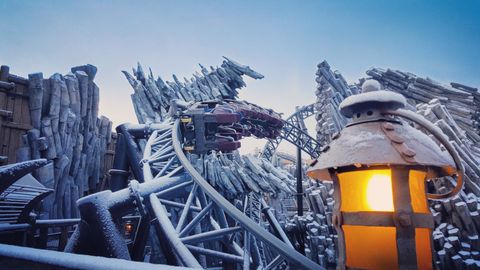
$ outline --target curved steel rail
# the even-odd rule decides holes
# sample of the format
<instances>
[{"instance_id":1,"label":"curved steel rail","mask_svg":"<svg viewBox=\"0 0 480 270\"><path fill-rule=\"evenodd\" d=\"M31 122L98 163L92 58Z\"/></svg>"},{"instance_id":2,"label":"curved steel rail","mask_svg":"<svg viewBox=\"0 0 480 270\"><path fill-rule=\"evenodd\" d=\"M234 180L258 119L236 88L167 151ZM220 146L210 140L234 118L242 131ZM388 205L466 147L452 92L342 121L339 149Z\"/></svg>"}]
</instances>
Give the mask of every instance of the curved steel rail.
<instances>
[{"instance_id":1,"label":"curved steel rail","mask_svg":"<svg viewBox=\"0 0 480 270\"><path fill-rule=\"evenodd\" d=\"M313 158L317 158L320 151L321 146L319 142L308 134L303 120L315 114L314 103L306 106L301 107L294 113L285 120L281 133L277 138L268 140L260 156L269 160L271 159L282 140L285 140L299 147Z\"/></svg>"},{"instance_id":2,"label":"curved steel rail","mask_svg":"<svg viewBox=\"0 0 480 270\"><path fill-rule=\"evenodd\" d=\"M289 245L271 234L256 223L235 207L212 187L193 166L183 152L180 140L179 120L176 120L172 130L172 144L178 160L183 167L191 176L194 182L192 189L200 188L201 194L204 193L211 200L210 204L213 203L218 207L218 213L225 213L238 223L233 227L229 227L225 220L219 219L220 227L216 230L191 236L186 236L179 239L184 243L195 243L202 240L202 235L206 239L212 239L213 236L218 235L220 236L228 233L233 234L236 230L244 229L254 236L260 241L266 244L280 255L284 259L293 265L305 269L322 269L321 267L306 257L299 253ZM153 205L158 205L158 197L150 195L150 200ZM242 257L238 256L240 261L249 260L248 255L244 253ZM194 249L205 251L204 249L192 246L192 252ZM190 194L185 205L191 204ZM177 231L182 229L182 224L177 225ZM183 220L181 216L179 223ZM225 257L226 254L221 254ZM194 194L195 192L189 193Z\"/></svg>"}]
</instances>

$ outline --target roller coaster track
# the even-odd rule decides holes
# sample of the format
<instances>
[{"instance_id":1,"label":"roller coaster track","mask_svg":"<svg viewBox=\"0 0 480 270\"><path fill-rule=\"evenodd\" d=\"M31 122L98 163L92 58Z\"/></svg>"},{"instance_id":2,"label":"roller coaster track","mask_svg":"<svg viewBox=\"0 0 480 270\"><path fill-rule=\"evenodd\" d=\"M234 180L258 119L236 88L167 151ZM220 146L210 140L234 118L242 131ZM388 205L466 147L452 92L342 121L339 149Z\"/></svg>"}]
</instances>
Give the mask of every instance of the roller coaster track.
<instances>
[{"instance_id":1,"label":"roller coaster track","mask_svg":"<svg viewBox=\"0 0 480 270\"><path fill-rule=\"evenodd\" d=\"M216 269L284 269L287 265L292 269L322 269L321 267L295 250L268 208L262 196L258 194L250 194L245 197L242 211L218 193L191 163L181 147L179 120L176 120L173 126L167 127L153 131L145 146L142 163L145 182L160 181L166 177L172 177L182 174L188 174L191 179L156 193L152 193L147 197L150 215L155 217L164 237L161 241L167 240L178 265L195 268ZM266 230L263 225L268 222L276 236ZM262 216L266 217L267 221L263 220ZM308 140L304 142L314 144Z\"/></svg>"},{"instance_id":2,"label":"roller coaster track","mask_svg":"<svg viewBox=\"0 0 480 270\"><path fill-rule=\"evenodd\" d=\"M304 121L307 118L315 114L314 103L309 105L298 108L296 112L286 119L280 134L277 138L268 140L260 156L269 160L271 159L282 140L285 140L299 147L313 158L317 158L321 147L320 143L317 141L307 133Z\"/></svg>"}]
</instances>

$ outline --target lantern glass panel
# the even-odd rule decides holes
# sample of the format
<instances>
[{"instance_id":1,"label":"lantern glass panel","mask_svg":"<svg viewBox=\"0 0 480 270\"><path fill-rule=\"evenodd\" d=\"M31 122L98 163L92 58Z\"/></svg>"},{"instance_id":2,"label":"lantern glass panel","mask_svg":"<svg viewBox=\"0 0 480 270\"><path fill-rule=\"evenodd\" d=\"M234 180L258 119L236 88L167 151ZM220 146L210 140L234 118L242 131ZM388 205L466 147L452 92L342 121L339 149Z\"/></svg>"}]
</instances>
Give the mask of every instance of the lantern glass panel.
<instances>
[{"instance_id":1,"label":"lantern glass panel","mask_svg":"<svg viewBox=\"0 0 480 270\"><path fill-rule=\"evenodd\" d=\"M432 261L431 240L431 229L425 228L416 228L415 231L416 253L417 257L417 263L418 269L424 270L428 270L433 269Z\"/></svg>"},{"instance_id":2,"label":"lantern glass panel","mask_svg":"<svg viewBox=\"0 0 480 270\"><path fill-rule=\"evenodd\" d=\"M347 212L364 211L383 211L392 212L394 211L391 175L391 169L370 169L368 170L363 170L340 173L338 175L340 185L341 201L341 211Z\"/></svg>"},{"instance_id":3,"label":"lantern glass panel","mask_svg":"<svg viewBox=\"0 0 480 270\"><path fill-rule=\"evenodd\" d=\"M427 202L425 186L426 184L426 172L418 170L409 170L409 183L411 202L412 208L414 212L419 213L430 213L429 208Z\"/></svg>"},{"instance_id":4,"label":"lantern glass panel","mask_svg":"<svg viewBox=\"0 0 480 270\"><path fill-rule=\"evenodd\" d=\"M359 269L398 269L396 235L396 227L363 226L343 225L342 228L344 232L346 255L346 263L347 267Z\"/></svg>"}]
</instances>

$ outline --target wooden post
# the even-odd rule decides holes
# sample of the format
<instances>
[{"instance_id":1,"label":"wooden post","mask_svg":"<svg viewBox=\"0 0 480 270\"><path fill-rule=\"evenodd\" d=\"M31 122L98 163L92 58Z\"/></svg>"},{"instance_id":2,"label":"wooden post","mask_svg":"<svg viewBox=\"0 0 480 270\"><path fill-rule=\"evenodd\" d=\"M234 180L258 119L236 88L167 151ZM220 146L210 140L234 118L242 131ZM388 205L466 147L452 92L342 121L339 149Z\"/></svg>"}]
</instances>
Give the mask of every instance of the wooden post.
<instances>
[{"instance_id":1,"label":"wooden post","mask_svg":"<svg viewBox=\"0 0 480 270\"><path fill-rule=\"evenodd\" d=\"M64 250L68 240L68 226L65 226L61 228L61 233L59 238L58 251L62 251Z\"/></svg>"},{"instance_id":2,"label":"wooden post","mask_svg":"<svg viewBox=\"0 0 480 270\"><path fill-rule=\"evenodd\" d=\"M37 242L36 248L42 249L46 249L48 241L48 227L41 227L39 231L39 238Z\"/></svg>"}]
</instances>

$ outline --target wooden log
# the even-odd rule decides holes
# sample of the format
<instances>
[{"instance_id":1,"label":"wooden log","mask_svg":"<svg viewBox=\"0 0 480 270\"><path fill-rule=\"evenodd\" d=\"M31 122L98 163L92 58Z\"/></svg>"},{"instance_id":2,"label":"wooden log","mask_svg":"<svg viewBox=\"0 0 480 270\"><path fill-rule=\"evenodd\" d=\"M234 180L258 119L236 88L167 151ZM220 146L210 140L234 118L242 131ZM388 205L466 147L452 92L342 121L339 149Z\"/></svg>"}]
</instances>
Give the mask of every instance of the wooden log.
<instances>
[{"instance_id":1,"label":"wooden log","mask_svg":"<svg viewBox=\"0 0 480 270\"><path fill-rule=\"evenodd\" d=\"M64 149L63 149L59 132L55 132L54 131L53 136L55 142L54 147L55 145L57 155L62 155L64 153ZM53 128L52 129L53 131Z\"/></svg>"},{"instance_id":2,"label":"wooden log","mask_svg":"<svg viewBox=\"0 0 480 270\"><path fill-rule=\"evenodd\" d=\"M48 149L48 141L46 137L39 137L36 142L36 143L40 152L45 151Z\"/></svg>"},{"instance_id":3,"label":"wooden log","mask_svg":"<svg viewBox=\"0 0 480 270\"><path fill-rule=\"evenodd\" d=\"M92 91L92 112L91 119L92 123L94 123L96 122L98 118L99 106L99 89L97 85L93 82L91 83ZM96 129L96 125L94 124L95 129ZM98 130L94 130L97 132L98 132Z\"/></svg>"},{"instance_id":4,"label":"wooden log","mask_svg":"<svg viewBox=\"0 0 480 270\"><path fill-rule=\"evenodd\" d=\"M28 88L29 100L29 105L31 122L32 126L36 129L41 129L41 124L43 96L43 74L41 73L29 74L29 84Z\"/></svg>"},{"instance_id":5,"label":"wooden log","mask_svg":"<svg viewBox=\"0 0 480 270\"><path fill-rule=\"evenodd\" d=\"M16 153L16 162L20 162L27 161L31 159L29 142L28 138L26 134L25 134L21 136L21 143L17 149L15 153Z\"/></svg>"},{"instance_id":6,"label":"wooden log","mask_svg":"<svg viewBox=\"0 0 480 270\"><path fill-rule=\"evenodd\" d=\"M67 168L70 162L70 161L65 155L61 155L54 163L54 167L55 183L54 192L55 200L54 205L56 205L55 213L57 218L65 218L63 211L64 207L63 198L65 194L68 178L68 172Z\"/></svg>"},{"instance_id":7,"label":"wooden log","mask_svg":"<svg viewBox=\"0 0 480 270\"><path fill-rule=\"evenodd\" d=\"M478 234L474 223L471 218L470 213L467 206L465 202L461 201L463 202L458 202L454 204L455 209L462 221L463 227L468 233L470 236Z\"/></svg>"},{"instance_id":8,"label":"wooden log","mask_svg":"<svg viewBox=\"0 0 480 270\"><path fill-rule=\"evenodd\" d=\"M37 129L32 129L27 132L28 139L29 141L30 151L30 155L32 159L38 159L41 157L40 152L39 146L37 141L40 136L40 131Z\"/></svg>"},{"instance_id":9,"label":"wooden log","mask_svg":"<svg viewBox=\"0 0 480 270\"><path fill-rule=\"evenodd\" d=\"M74 74L70 73L65 76L64 77L66 85L69 95L70 107L72 111L75 115L80 116L81 114L81 100L80 96L79 83L77 78Z\"/></svg>"},{"instance_id":10,"label":"wooden log","mask_svg":"<svg viewBox=\"0 0 480 270\"><path fill-rule=\"evenodd\" d=\"M52 132L54 133L58 133L58 129L60 113L62 85L62 78L60 74L56 73L50 77L51 89L51 93L49 106L49 115L51 122Z\"/></svg>"},{"instance_id":11,"label":"wooden log","mask_svg":"<svg viewBox=\"0 0 480 270\"><path fill-rule=\"evenodd\" d=\"M75 184L79 186L80 188L80 184L84 184L83 183L79 183L78 180L79 178L77 177L80 166L82 155L83 146L84 142L84 138L82 134L78 133L77 135L76 133L77 138L76 142L77 142L73 149L72 162L72 164L70 174L75 177Z\"/></svg>"},{"instance_id":12,"label":"wooden log","mask_svg":"<svg viewBox=\"0 0 480 270\"><path fill-rule=\"evenodd\" d=\"M100 166L99 145L99 139L93 136L93 140L91 144L94 149L91 155L92 159L88 159L94 161L90 163L89 169L89 173L90 177L88 182L89 190L92 191L96 191L97 184L100 178L99 166Z\"/></svg>"},{"instance_id":13,"label":"wooden log","mask_svg":"<svg viewBox=\"0 0 480 270\"><path fill-rule=\"evenodd\" d=\"M10 82L8 82L0 81L0 89L11 90L15 88L15 84Z\"/></svg>"},{"instance_id":14,"label":"wooden log","mask_svg":"<svg viewBox=\"0 0 480 270\"><path fill-rule=\"evenodd\" d=\"M61 137L62 141L61 141L65 155L71 160L72 160L73 154L73 149L74 145L76 142L76 133L74 132L75 126L75 124L77 117L70 109L68 109L67 118L66 122L64 123L65 127L64 131L64 135Z\"/></svg>"},{"instance_id":15,"label":"wooden log","mask_svg":"<svg viewBox=\"0 0 480 270\"><path fill-rule=\"evenodd\" d=\"M76 71L74 73L78 81L79 86L80 100L80 105L81 113L80 115L82 118L87 116L88 98L89 87L88 82L88 75L83 71Z\"/></svg>"},{"instance_id":16,"label":"wooden log","mask_svg":"<svg viewBox=\"0 0 480 270\"><path fill-rule=\"evenodd\" d=\"M55 141L51 125L51 121L50 117L44 117L42 120L41 134L45 137L48 143L48 147L46 150L45 157L48 159L53 159L57 157L57 154L55 145Z\"/></svg>"},{"instance_id":17,"label":"wooden log","mask_svg":"<svg viewBox=\"0 0 480 270\"><path fill-rule=\"evenodd\" d=\"M0 81L7 81L10 74L9 69L10 71L9 66L4 65L0 66Z\"/></svg>"},{"instance_id":18,"label":"wooden log","mask_svg":"<svg viewBox=\"0 0 480 270\"><path fill-rule=\"evenodd\" d=\"M65 218L71 218L72 216L71 210L72 210L71 204L72 202L72 196L71 192L73 184L73 181L70 176L67 176L65 182L66 182L65 187L64 193L62 197L62 216Z\"/></svg>"},{"instance_id":19,"label":"wooden log","mask_svg":"<svg viewBox=\"0 0 480 270\"><path fill-rule=\"evenodd\" d=\"M70 192L71 194L71 216L69 217L73 218L77 218L79 217L78 208L76 207L76 203L77 201L80 197L79 191L79 187L77 185L73 184L72 183Z\"/></svg>"},{"instance_id":20,"label":"wooden log","mask_svg":"<svg viewBox=\"0 0 480 270\"><path fill-rule=\"evenodd\" d=\"M43 88L42 107L42 117L43 117L49 114L50 107L51 91L51 86L50 79L43 79Z\"/></svg>"},{"instance_id":21,"label":"wooden log","mask_svg":"<svg viewBox=\"0 0 480 270\"><path fill-rule=\"evenodd\" d=\"M78 72L82 72L88 75L88 79L91 81L93 81L97 72L97 67L94 66L90 64L88 64L86 65L73 67L71 68L71 72L75 74Z\"/></svg>"},{"instance_id":22,"label":"wooden log","mask_svg":"<svg viewBox=\"0 0 480 270\"><path fill-rule=\"evenodd\" d=\"M51 162L46 165L40 168L35 171L34 175L39 181L41 183L47 188L53 189L55 180L54 175L54 166L53 162ZM45 217L45 219L52 218L54 216L49 214L53 211L52 210L54 201L54 197L55 196L52 195L48 196L42 201L41 206L41 213L42 211L41 217Z\"/></svg>"}]
</instances>

